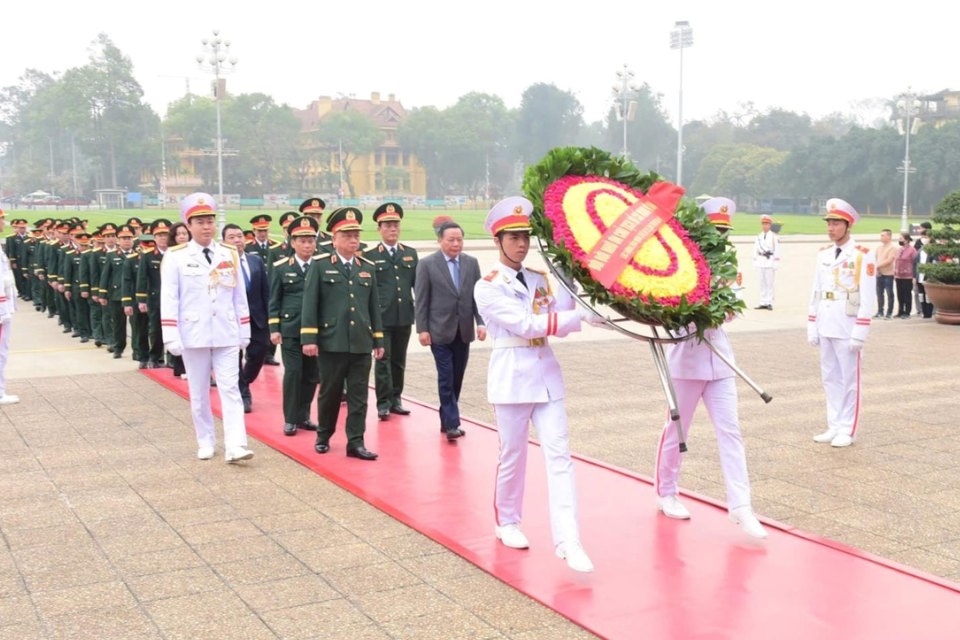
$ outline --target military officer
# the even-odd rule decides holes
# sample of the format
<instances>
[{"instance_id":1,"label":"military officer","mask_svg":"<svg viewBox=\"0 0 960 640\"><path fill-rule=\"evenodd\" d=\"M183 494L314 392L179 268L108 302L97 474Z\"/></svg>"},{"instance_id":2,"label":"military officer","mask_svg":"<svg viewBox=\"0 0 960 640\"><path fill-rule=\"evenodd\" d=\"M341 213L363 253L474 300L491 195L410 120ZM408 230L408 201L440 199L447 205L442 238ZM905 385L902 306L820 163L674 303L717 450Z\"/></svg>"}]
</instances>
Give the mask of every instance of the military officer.
<instances>
[{"instance_id":1,"label":"military officer","mask_svg":"<svg viewBox=\"0 0 960 640\"><path fill-rule=\"evenodd\" d=\"M169 233L171 222L166 219L156 219L148 229L154 240L154 248L143 253L140 259L140 266L137 272L136 293L136 301L140 312L146 314L147 320L148 347L147 368L161 368L163 363L164 351L160 321L160 265L168 247Z\"/></svg>"},{"instance_id":2,"label":"military officer","mask_svg":"<svg viewBox=\"0 0 960 640\"><path fill-rule=\"evenodd\" d=\"M827 403L827 429L813 438L816 443L829 443L834 447L846 447L854 442L859 428L861 400L861 352L870 329L871 319L876 308L876 255L869 248L856 244L850 235L850 227L859 220L859 214L850 204L840 198L830 198L826 204L827 213L824 218L831 243L819 250L809 308L807 331L810 344L820 348L821 376Z\"/></svg>"},{"instance_id":3,"label":"military officer","mask_svg":"<svg viewBox=\"0 0 960 640\"><path fill-rule=\"evenodd\" d=\"M14 219L9 223L13 231L6 239L5 244L5 250L20 298L26 299L30 299L30 293L23 275L21 256L24 243L26 239L26 220Z\"/></svg>"},{"instance_id":4,"label":"military officer","mask_svg":"<svg viewBox=\"0 0 960 640\"><path fill-rule=\"evenodd\" d=\"M280 345L284 367L282 390L284 420L283 431L286 436L296 435L298 428L316 431L317 425L309 421L310 408L317 391L318 378L317 357L303 354L301 338L301 321L305 278L315 254L318 226L316 219L309 216L296 217L287 226L288 242L296 252L291 256L279 258L272 266L272 279L270 289L269 320L270 339L273 344Z\"/></svg>"},{"instance_id":5,"label":"military officer","mask_svg":"<svg viewBox=\"0 0 960 640\"><path fill-rule=\"evenodd\" d=\"M364 460L376 460L377 454L365 448L364 438L368 391L367 387L371 366L371 351L376 359L383 358L383 333L376 288L375 265L357 254L363 213L351 206L336 209L328 218L327 229L332 235L332 251L318 256L312 263L307 275L303 300L301 338L305 357L317 356L321 384L318 402L318 426L315 451L322 454L330 451L329 440L334 433L339 412L341 392L346 382L347 409L346 428L347 441L346 455Z\"/></svg>"},{"instance_id":6,"label":"military officer","mask_svg":"<svg viewBox=\"0 0 960 640\"><path fill-rule=\"evenodd\" d=\"M74 246L71 234L72 226L68 221L62 221L56 226L57 240L48 256L48 281L54 291L55 305L63 333L73 333L73 325L70 304L65 295L66 290L64 276L67 261L66 252Z\"/></svg>"},{"instance_id":7,"label":"military officer","mask_svg":"<svg viewBox=\"0 0 960 640\"><path fill-rule=\"evenodd\" d=\"M91 236L91 248L83 254L80 267L80 297L88 307L91 329L91 335L97 348L103 345L104 339L102 320L102 309L99 303L99 285L100 265L99 258L103 253L103 239L99 227Z\"/></svg>"},{"instance_id":8,"label":"military officer","mask_svg":"<svg viewBox=\"0 0 960 640\"><path fill-rule=\"evenodd\" d=\"M111 351L115 359L120 359L126 346L127 338L127 323L123 300L123 268L128 256L134 255L132 248L135 234L133 228L128 225L121 225L116 231L117 246L112 250L108 249L105 253L106 258L102 267L99 286L101 295L100 304L104 307L105 315L109 318Z\"/></svg>"},{"instance_id":9,"label":"military officer","mask_svg":"<svg viewBox=\"0 0 960 640\"><path fill-rule=\"evenodd\" d=\"M121 286L121 300L124 314L129 320L131 331L131 347L134 360L138 361L140 370L148 367L150 346L149 341L149 327L147 311L141 311L136 294L139 271L145 254L154 252L155 244L153 235L148 233L141 233L136 240L138 246L127 255L122 267Z\"/></svg>"},{"instance_id":10,"label":"military officer","mask_svg":"<svg viewBox=\"0 0 960 640\"><path fill-rule=\"evenodd\" d=\"M384 357L375 363L375 379L378 420L388 420L391 414L407 415L411 412L402 406L401 399L404 386L404 376L407 352L415 316L413 294L418 257L416 250L399 242L401 221L403 217L403 209L398 203L388 202L379 206L373 213L373 219L377 224L381 242L365 255L376 265L378 297L384 329Z\"/></svg>"},{"instance_id":11,"label":"military officer","mask_svg":"<svg viewBox=\"0 0 960 640\"><path fill-rule=\"evenodd\" d=\"M253 217L250 221L254 234L254 242L246 246L246 252L256 253L263 260L265 265L271 265L272 263L270 259L273 251L279 247L279 243L270 240L269 236L269 232L272 220L272 216L265 214L260 214Z\"/></svg>"},{"instance_id":12,"label":"military officer","mask_svg":"<svg viewBox=\"0 0 960 640\"><path fill-rule=\"evenodd\" d=\"M189 385L191 408L198 448L197 457L204 461L214 456L216 443L215 423L210 402L209 373L214 370L221 405L226 463L234 463L252 458L254 453L248 448L242 401L239 388L239 351L247 347L250 340L250 320L237 251L233 246L216 241L215 200L207 193L192 193L181 201L181 216L188 226L193 239L168 251L161 262L161 323L165 348L174 356L182 355Z\"/></svg>"},{"instance_id":13,"label":"military officer","mask_svg":"<svg viewBox=\"0 0 960 640\"><path fill-rule=\"evenodd\" d=\"M546 467L550 518L555 553L575 571L589 572L595 569L580 542L574 471L569 448L568 421L564 403L565 391L560 367L548 342L550 336L562 337L580 330L582 320L602 322L599 316L584 307L577 308L575 300L564 290L555 296L545 274L524 267L522 263L529 251L532 203L524 197L511 197L500 201L489 211L485 224L499 251L499 264L475 285L474 295L480 315L484 318L492 346L487 379L488 399L494 404L500 444L500 451L494 500L497 538L507 547L522 549L530 545L520 526L525 484L525 475L530 422L538 432Z\"/></svg>"},{"instance_id":14,"label":"military officer","mask_svg":"<svg viewBox=\"0 0 960 640\"><path fill-rule=\"evenodd\" d=\"M64 253L66 258L63 277L65 290L64 295L71 309L71 317L73 321L74 335L81 338L82 343L90 342L91 332L89 303L83 296L82 265L89 250L90 235L84 231L82 227L76 227L72 235L75 245Z\"/></svg>"},{"instance_id":15,"label":"military officer","mask_svg":"<svg viewBox=\"0 0 960 640\"><path fill-rule=\"evenodd\" d=\"M681 425L685 435L689 431L697 405L702 401L715 428L721 467L726 489L729 518L749 536L760 539L768 535L752 510L750 486L745 451L738 418L738 397L734 371L704 343L693 337L671 346L667 353L668 365L673 381ZM668 517L678 519L690 519L690 513L678 498L678 480L682 462L676 425L668 419L663 427L656 458L655 483L658 510ZM731 221L736 209L735 201L724 197L710 198L701 205L710 221L724 234L732 228ZM714 347L730 361L734 360L732 348L724 328L707 329L706 336Z\"/></svg>"},{"instance_id":16,"label":"military officer","mask_svg":"<svg viewBox=\"0 0 960 640\"><path fill-rule=\"evenodd\" d=\"M297 212L287 211L280 216L279 222L284 234L284 241L272 250L269 264L273 264L282 258L289 257L295 253L288 231L289 226L292 221L300 216Z\"/></svg>"},{"instance_id":17,"label":"military officer","mask_svg":"<svg viewBox=\"0 0 960 640\"><path fill-rule=\"evenodd\" d=\"M318 197L312 197L302 202L298 209L301 215L307 215L315 218L319 226L317 245L319 249L325 247L331 242L331 236L323 230L322 216L325 209L325 201Z\"/></svg>"},{"instance_id":18,"label":"military officer","mask_svg":"<svg viewBox=\"0 0 960 640\"><path fill-rule=\"evenodd\" d=\"M27 270L27 278L29 282L30 290L30 294L35 310L41 312L45 311L45 304L43 300L43 281L38 278L36 273L37 267L37 253L43 237L43 228L40 226L42 221L37 221L31 233L31 237L25 242L24 247L25 256L23 263Z\"/></svg>"}]
</instances>

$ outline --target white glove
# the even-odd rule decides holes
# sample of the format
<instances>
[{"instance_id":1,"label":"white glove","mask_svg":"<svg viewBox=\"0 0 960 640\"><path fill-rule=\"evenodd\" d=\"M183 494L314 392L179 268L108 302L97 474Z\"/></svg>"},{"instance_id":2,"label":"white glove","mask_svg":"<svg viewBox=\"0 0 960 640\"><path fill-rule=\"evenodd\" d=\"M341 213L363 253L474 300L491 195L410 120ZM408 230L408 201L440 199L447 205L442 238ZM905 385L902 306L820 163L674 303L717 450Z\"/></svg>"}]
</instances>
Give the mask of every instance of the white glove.
<instances>
[{"instance_id":1,"label":"white glove","mask_svg":"<svg viewBox=\"0 0 960 640\"><path fill-rule=\"evenodd\" d=\"M580 305L578 308L581 320L586 322L593 326L605 326L607 321L603 316L601 316L592 310Z\"/></svg>"},{"instance_id":2,"label":"white glove","mask_svg":"<svg viewBox=\"0 0 960 640\"><path fill-rule=\"evenodd\" d=\"M164 344L165 348L171 355L175 356L181 356L183 351L183 344L179 341L172 341Z\"/></svg>"},{"instance_id":3,"label":"white glove","mask_svg":"<svg viewBox=\"0 0 960 640\"><path fill-rule=\"evenodd\" d=\"M864 345L864 341L852 337L848 343L848 347L851 352L860 352Z\"/></svg>"},{"instance_id":4,"label":"white glove","mask_svg":"<svg viewBox=\"0 0 960 640\"><path fill-rule=\"evenodd\" d=\"M819 346L819 338L817 330L815 325L809 323L807 330L807 339L808 343L812 346Z\"/></svg>"},{"instance_id":5,"label":"white glove","mask_svg":"<svg viewBox=\"0 0 960 640\"><path fill-rule=\"evenodd\" d=\"M240 349L245 351L248 347L250 343L250 339L248 338L241 340L240 347Z\"/></svg>"}]
</instances>

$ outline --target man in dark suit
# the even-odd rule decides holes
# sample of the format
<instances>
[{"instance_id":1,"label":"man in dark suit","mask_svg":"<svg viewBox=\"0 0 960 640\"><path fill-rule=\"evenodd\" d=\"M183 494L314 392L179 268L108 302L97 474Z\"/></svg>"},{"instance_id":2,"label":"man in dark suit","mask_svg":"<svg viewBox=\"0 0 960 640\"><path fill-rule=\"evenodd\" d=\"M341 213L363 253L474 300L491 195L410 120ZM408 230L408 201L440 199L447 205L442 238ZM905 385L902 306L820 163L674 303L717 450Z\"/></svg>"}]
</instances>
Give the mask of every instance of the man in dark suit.
<instances>
[{"instance_id":1,"label":"man in dark suit","mask_svg":"<svg viewBox=\"0 0 960 640\"><path fill-rule=\"evenodd\" d=\"M261 258L255 253L244 253L244 240L242 228L235 224L228 224L223 227L222 236L224 243L236 247L238 252L241 272L247 295L247 301L250 313L250 322L251 336L249 345L242 351L239 385L245 414L252 412L252 397L250 386L257 378L263 366L269 344L268 309L270 291L267 271Z\"/></svg>"},{"instance_id":2,"label":"man in dark suit","mask_svg":"<svg viewBox=\"0 0 960 640\"><path fill-rule=\"evenodd\" d=\"M403 217L403 209L398 203L389 202L381 205L374 211L373 217L378 226L381 242L365 255L376 265L379 303L384 327L384 357L375 363L375 382L378 416L378 420L388 420L391 414L409 415L410 411L401 405L406 358L413 324L415 318L413 293L418 257L416 250L399 242L400 224Z\"/></svg>"},{"instance_id":3,"label":"man in dark suit","mask_svg":"<svg viewBox=\"0 0 960 640\"><path fill-rule=\"evenodd\" d=\"M341 392L346 381L348 411L345 427L347 438L346 455L364 460L376 460L377 454L365 449L364 439L371 354L377 359L383 358L383 333L373 264L358 254L362 213L352 206L336 209L328 218L327 229L333 236L332 252L318 255L311 265L307 275L303 297L301 336L303 354L308 357L317 356L321 383L318 404L319 416L315 452L323 454L330 450L329 439L334 433L339 413Z\"/></svg>"},{"instance_id":4,"label":"man in dark suit","mask_svg":"<svg viewBox=\"0 0 960 640\"><path fill-rule=\"evenodd\" d=\"M416 328L421 346L430 346L437 367L441 430L450 441L465 435L461 427L458 403L469 355L469 345L475 337L482 341L486 336L486 331L474 299L474 285L481 278L478 260L462 252L464 235L462 227L450 219L436 226L440 250L420 260L416 272L415 295Z\"/></svg>"},{"instance_id":5,"label":"man in dark suit","mask_svg":"<svg viewBox=\"0 0 960 640\"><path fill-rule=\"evenodd\" d=\"M288 235L287 243L294 249L294 255L281 257L272 265L269 315L270 337L272 343L281 347L284 369L282 385L282 397L284 420L283 433L288 436L294 436L298 429L317 431L317 425L309 421L310 408L315 396L319 379L316 357L307 357L302 350L301 336L303 299L306 275L315 253L318 224L311 216L295 216L286 227Z\"/></svg>"}]
</instances>

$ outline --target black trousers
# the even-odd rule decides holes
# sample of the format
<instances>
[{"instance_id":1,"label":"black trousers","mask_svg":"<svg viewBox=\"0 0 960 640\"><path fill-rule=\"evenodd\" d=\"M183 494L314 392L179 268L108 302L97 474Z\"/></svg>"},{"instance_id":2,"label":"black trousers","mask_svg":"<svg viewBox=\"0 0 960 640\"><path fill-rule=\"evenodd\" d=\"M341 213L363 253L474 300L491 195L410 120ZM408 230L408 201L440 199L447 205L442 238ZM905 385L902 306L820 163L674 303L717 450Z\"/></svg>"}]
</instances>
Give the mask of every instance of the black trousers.
<instances>
[{"instance_id":1,"label":"black trousers","mask_svg":"<svg viewBox=\"0 0 960 640\"><path fill-rule=\"evenodd\" d=\"M898 304L898 315L904 315L908 316L912 313L913 283L912 278L895 278Z\"/></svg>"},{"instance_id":2,"label":"black trousers","mask_svg":"<svg viewBox=\"0 0 960 640\"><path fill-rule=\"evenodd\" d=\"M326 444L334 433L339 415L341 393L346 383L347 413L345 426L348 450L364 446L364 438L367 409L368 383L372 360L370 352L361 354L325 352L321 350L318 356L318 365L321 381L318 403L318 418L317 443Z\"/></svg>"},{"instance_id":3,"label":"black trousers","mask_svg":"<svg viewBox=\"0 0 960 640\"><path fill-rule=\"evenodd\" d=\"M258 377L263 365L270 344L268 329L251 328L251 341L247 348L240 355L240 365L239 386L242 398L246 400L252 400L250 386Z\"/></svg>"}]
</instances>

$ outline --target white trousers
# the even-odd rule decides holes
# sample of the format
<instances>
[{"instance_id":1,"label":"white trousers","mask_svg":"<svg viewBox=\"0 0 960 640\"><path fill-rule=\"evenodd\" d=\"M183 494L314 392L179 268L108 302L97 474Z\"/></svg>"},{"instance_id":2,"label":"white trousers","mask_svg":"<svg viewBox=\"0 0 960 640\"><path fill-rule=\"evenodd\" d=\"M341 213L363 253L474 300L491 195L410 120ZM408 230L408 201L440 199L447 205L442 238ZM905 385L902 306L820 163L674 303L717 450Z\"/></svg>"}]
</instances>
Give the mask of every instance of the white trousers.
<instances>
[{"instance_id":1,"label":"white trousers","mask_svg":"<svg viewBox=\"0 0 960 640\"><path fill-rule=\"evenodd\" d=\"M182 358L188 379L192 415L199 448L216 446L216 436L214 419L210 399L210 375L212 370L215 375L222 411L225 449L245 447L247 443L242 400L238 386L239 372L238 347L221 347L217 348L183 348Z\"/></svg>"},{"instance_id":2,"label":"white trousers","mask_svg":"<svg viewBox=\"0 0 960 640\"><path fill-rule=\"evenodd\" d=\"M499 526L521 523L522 515L530 421L534 425L545 461L550 519L554 545L569 541L579 541L578 518L574 471L569 449L568 422L563 399L545 403L501 404L494 405L500 442L500 451L494 504L496 521Z\"/></svg>"},{"instance_id":3,"label":"white trousers","mask_svg":"<svg viewBox=\"0 0 960 640\"><path fill-rule=\"evenodd\" d=\"M4 395L6 391L6 382L5 369L8 359L9 354L10 336L12 325L12 319L0 324L0 396Z\"/></svg>"},{"instance_id":4,"label":"white trousers","mask_svg":"<svg viewBox=\"0 0 960 640\"><path fill-rule=\"evenodd\" d=\"M776 270L773 268L758 268L760 292L760 304L772 306L774 301L774 278Z\"/></svg>"},{"instance_id":5,"label":"white trousers","mask_svg":"<svg viewBox=\"0 0 960 640\"><path fill-rule=\"evenodd\" d=\"M821 376L827 404L827 424L829 430L855 437L859 425L861 397L861 372L862 352L849 351L849 338L828 338L820 337L820 347Z\"/></svg>"},{"instance_id":6,"label":"white trousers","mask_svg":"<svg viewBox=\"0 0 960 640\"><path fill-rule=\"evenodd\" d=\"M722 472L725 484L729 509L751 505L751 494L744 447L738 420L738 399L735 378L730 377L712 381L692 380L673 380L681 423L686 441L692 418L698 403L701 398L715 428ZM679 440L675 424L668 419L662 432L658 449L656 463L655 488L659 496L677 495L678 491L678 481L683 455L679 450Z\"/></svg>"}]
</instances>

